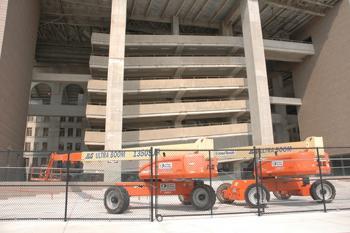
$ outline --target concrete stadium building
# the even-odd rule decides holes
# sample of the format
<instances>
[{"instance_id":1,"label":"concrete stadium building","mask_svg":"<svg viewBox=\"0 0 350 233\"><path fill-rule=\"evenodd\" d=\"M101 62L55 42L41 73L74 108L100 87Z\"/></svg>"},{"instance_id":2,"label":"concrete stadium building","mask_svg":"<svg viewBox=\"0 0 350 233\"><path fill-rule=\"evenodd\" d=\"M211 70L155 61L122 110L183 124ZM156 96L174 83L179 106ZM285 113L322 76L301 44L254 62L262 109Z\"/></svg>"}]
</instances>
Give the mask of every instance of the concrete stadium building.
<instances>
[{"instance_id":1,"label":"concrete stadium building","mask_svg":"<svg viewBox=\"0 0 350 233\"><path fill-rule=\"evenodd\" d=\"M0 150L21 150L35 147L28 144L39 140L36 135L25 136L27 120L31 117L49 117L51 123L47 123L44 144L39 150L64 150L75 147L89 150L112 149L189 142L202 137L214 138L214 148L267 144L300 140L310 136L323 136L327 146L349 146L350 130L348 101L350 97L350 0L299 0L295 1L277 0L43 0L5 0L0 2L0 72L1 76L0 95ZM59 120L63 117L80 119L78 128L83 132L82 139L60 140ZM346 156L350 150L333 150L333 155Z\"/></svg>"}]
</instances>

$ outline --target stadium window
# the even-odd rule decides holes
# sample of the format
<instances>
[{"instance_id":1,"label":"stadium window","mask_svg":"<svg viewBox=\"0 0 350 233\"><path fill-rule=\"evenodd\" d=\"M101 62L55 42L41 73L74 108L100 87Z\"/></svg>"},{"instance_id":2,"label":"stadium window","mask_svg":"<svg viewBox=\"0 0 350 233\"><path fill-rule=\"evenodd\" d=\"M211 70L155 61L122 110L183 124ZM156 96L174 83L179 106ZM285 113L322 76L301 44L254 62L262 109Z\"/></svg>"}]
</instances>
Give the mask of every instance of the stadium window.
<instances>
[{"instance_id":1,"label":"stadium window","mask_svg":"<svg viewBox=\"0 0 350 233\"><path fill-rule=\"evenodd\" d=\"M43 137L48 137L49 133L49 129L47 128L43 128Z\"/></svg>"},{"instance_id":2,"label":"stadium window","mask_svg":"<svg viewBox=\"0 0 350 233\"><path fill-rule=\"evenodd\" d=\"M68 128L68 137L73 137L73 128Z\"/></svg>"},{"instance_id":3,"label":"stadium window","mask_svg":"<svg viewBox=\"0 0 350 233\"><path fill-rule=\"evenodd\" d=\"M60 128L60 132L59 135L60 137L64 137L65 135L65 128Z\"/></svg>"},{"instance_id":4,"label":"stadium window","mask_svg":"<svg viewBox=\"0 0 350 233\"><path fill-rule=\"evenodd\" d=\"M81 137L82 131L80 128L77 128L76 131L76 137Z\"/></svg>"},{"instance_id":5,"label":"stadium window","mask_svg":"<svg viewBox=\"0 0 350 233\"><path fill-rule=\"evenodd\" d=\"M31 143L27 142L25 144L25 151L31 151Z\"/></svg>"},{"instance_id":6,"label":"stadium window","mask_svg":"<svg viewBox=\"0 0 350 233\"><path fill-rule=\"evenodd\" d=\"M42 145L42 151L47 151L48 147L48 143L47 142L43 142Z\"/></svg>"},{"instance_id":7,"label":"stadium window","mask_svg":"<svg viewBox=\"0 0 350 233\"><path fill-rule=\"evenodd\" d=\"M26 132L26 136L32 136L32 128L30 127L28 128L27 128Z\"/></svg>"},{"instance_id":8,"label":"stadium window","mask_svg":"<svg viewBox=\"0 0 350 233\"><path fill-rule=\"evenodd\" d=\"M39 127L35 127L35 136L38 137L40 136L39 131L40 133L40 128Z\"/></svg>"},{"instance_id":9,"label":"stadium window","mask_svg":"<svg viewBox=\"0 0 350 233\"><path fill-rule=\"evenodd\" d=\"M71 151L73 148L73 144L71 143L67 143L67 151Z\"/></svg>"}]
</instances>

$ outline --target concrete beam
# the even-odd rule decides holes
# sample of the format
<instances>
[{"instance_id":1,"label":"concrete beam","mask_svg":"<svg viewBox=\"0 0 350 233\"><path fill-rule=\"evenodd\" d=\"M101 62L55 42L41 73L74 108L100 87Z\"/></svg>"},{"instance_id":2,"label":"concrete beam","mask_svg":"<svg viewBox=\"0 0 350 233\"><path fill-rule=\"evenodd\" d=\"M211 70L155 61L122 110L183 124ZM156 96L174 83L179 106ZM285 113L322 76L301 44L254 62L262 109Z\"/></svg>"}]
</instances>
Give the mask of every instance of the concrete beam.
<instances>
[{"instance_id":1,"label":"concrete beam","mask_svg":"<svg viewBox=\"0 0 350 233\"><path fill-rule=\"evenodd\" d=\"M125 69L133 69L168 68L226 68L245 67L245 59L242 57L215 57L215 59L212 57L126 57L125 60ZM108 58L100 56L90 56L90 69L108 69Z\"/></svg>"},{"instance_id":2,"label":"concrete beam","mask_svg":"<svg viewBox=\"0 0 350 233\"><path fill-rule=\"evenodd\" d=\"M203 78L205 79L172 79L150 80L146 80L124 81L124 93L138 93L161 92L168 92L172 91L177 92L182 90L191 91L198 91L221 90L242 90L247 89L247 80L244 78L223 78L209 79ZM103 80L89 80L87 88L89 92L107 93L107 81Z\"/></svg>"},{"instance_id":3,"label":"concrete beam","mask_svg":"<svg viewBox=\"0 0 350 233\"><path fill-rule=\"evenodd\" d=\"M87 74L75 74L55 73L46 73L33 71L32 81L42 82L40 81L47 82L75 82L84 83L88 82L89 79L91 79L91 75Z\"/></svg>"},{"instance_id":4,"label":"concrete beam","mask_svg":"<svg viewBox=\"0 0 350 233\"><path fill-rule=\"evenodd\" d=\"M195 140L202 137L215 138L234 136L250 135L250 124L230 124L228 125L203 126L197 127L187 127L181 128L163 129L149 130L135 131L123 132L123 146L140 145L156 143L173 142L179 142L184 141ZM105 132L101 132L85 131L85 145L103 145L104 136Z\"/></svg>"},{"instance_id":5,"label":"concrete beam","mask_svg":"<svg viewBox=\"0 0 350 233\"><path fill-rule=\"evenodd\" d=\"M229 32L230 36L193 36L183 35L179 36L169 35L126 35L126 47L136 47L140 48L147 47L177 47L175 55L180 55L183 49L193 47L204 47L214 49L218 47L229 47L233 49L239 49L244 48L243 37L233 37ZM298 62L302 61L304 57L315 54L315 50L312 44L288 41L270 40L263 40L267 60L293 61ZM93 33L92 38L92 43L94 47L100 46L104 48L109 44L109 35L105 34Z\"/></svg>"},{"instance_id":6,"label":"concrete beam","mask_svg":"<svg viewBox=\"0 0 350 233\"><path fill-rule=\"evenodd\" d=\"M286 105L297 106L301 106L302 104L302 100L299 98L294 98L280 97L270 96L270 100L271 104L280 105Z\"/></svg>"},{"instance_id":7,"label":"concrete beam","mask_svg":"<svg viewBox=\"0 0 350 233\"><path fill-rule=\"evenodd\" d=\"M146 118L155 117L155 118L172 116L174 117L182 115L196 115L215 114L238 113L244 113L248 111L248 101L244 100L229 100L225 101L219 101L197 102L182 102L168 103L154 104L132 105L125 105L123 108L123 118L128 119ZM86 115L88 118L103 119L105 118L106 106L96 105L87 105L86 110Z\"/></svg>"}]
</instances>

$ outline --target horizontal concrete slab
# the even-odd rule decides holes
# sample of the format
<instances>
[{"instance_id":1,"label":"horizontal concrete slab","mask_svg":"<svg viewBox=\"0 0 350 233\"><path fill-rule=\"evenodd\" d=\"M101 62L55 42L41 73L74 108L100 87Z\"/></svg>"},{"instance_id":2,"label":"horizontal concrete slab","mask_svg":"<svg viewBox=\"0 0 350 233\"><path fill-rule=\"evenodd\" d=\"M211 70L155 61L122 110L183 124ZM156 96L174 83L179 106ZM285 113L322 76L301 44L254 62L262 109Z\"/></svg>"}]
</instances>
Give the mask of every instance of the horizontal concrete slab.
<instances>
[{"instance_id":1,"label":"horizontal concrete slab","mask_svg":"<svg viewBox=\"0 0 350 233\"><path fill-rule=\"evenodd\" d=\"M126 54L146 54L151 53L155 55L158 54L180 55L193 54L218 54L227 55L239 49L243 49L244 46L242 37L216 36L198 36L176 35L126 35ZM267 60L289 61L294 62L300 62L307 56L315 54L314 46L311 44L291 41L271 40L264 39L264 43ZM107 49L109 45L109 34L93 33L91 42L93 47L96 49Z\"/></svg>"},{"instance_id":2,"label":"horizontal concrete slab","mask_svg":"<svg viewBox=\"0 0 350 233\"><path fill-rule=\"evenodd\" d=\"M197 139L203 137L213 138L222 137L234 136L247 135L250 133L250 124L231 124L227 125L221 125L205 126L195 127L175 128L163 129L149 130L137 131L123 132L123 146L132 145L138 145L162 142L170 142L183 141ZM85 133L85 145L104 145L105 136L105 132L96 132L87 130Z\"/></svg>"},{"instance_id":3,"label":"horizontal concrete slab","mask_svg":"<svg viewBox=\"0 0 350 233\"><path fill-rule=\"evenodd\" d=\"M141 69L178 68L226 68L245 67L245 57L215 57L215 59L212 57L125 57L125 69ZM91 69L108 69L108 57L100 56L91 56L89 64Z\"/></svg>"},{"instance_id":4,"label":"horizontal concrete slab","mask_svg":"<svg viewBox=\"0 0 350 233\"><path fill-rule=\"evenodd\" d=\"M199 79L168 79L150 80L146 80L124 81L124 93L131 93L154 92L182 91L197 91L220 90L243 89L247 89L247 80L243 78L216 78L208 79L203 78ZM94 80L92 79L88 81L88 92L101 93L106 93L107 85L107 80Z\"/></svg>"},{"instance_id":5,"label":"horizontal concrete slab","mask_svg":"<svg viewBox=\"0 0 350 233\"><path fill-rule=\"evenodd\" d=\"M199 102L177 103L150 104L138 105L125 105L123 111L123 115L124 119L140 118L145 117L162 117L183 115L210 114L214 114L239 112L248 110L248 100L230 100L228 101L219 101ZM87 118L100 118L105 119L106 115L106 107L97 105L87 105L86 110L86 114Z\"/></svg>"},{"instance_id":6,"label":"horizontal concrete slab","mask_svg":"<svg viewBox=\"0 0 350 233\"><path fill-rule=\"evenodd\" d=\"M299 98L293 98L281 97L277 97L271 96L270 99L271 104L282 105L286 105L301 106L302 104L302 100Z\"/></svg>"},{"instance_id":7,"label":"horizontal concrete slab","mask_svg":"<svg viewBox=\"0 0 350 233\"><path fill-rule=\"evenodd\" d=\"M64 82L79 82L84 83L88 82L89 79L91 79L91 75L85 74L79 74L59 73L48 73L33 71L32 81L41 81Z\"/></svg>"}]
</instances>

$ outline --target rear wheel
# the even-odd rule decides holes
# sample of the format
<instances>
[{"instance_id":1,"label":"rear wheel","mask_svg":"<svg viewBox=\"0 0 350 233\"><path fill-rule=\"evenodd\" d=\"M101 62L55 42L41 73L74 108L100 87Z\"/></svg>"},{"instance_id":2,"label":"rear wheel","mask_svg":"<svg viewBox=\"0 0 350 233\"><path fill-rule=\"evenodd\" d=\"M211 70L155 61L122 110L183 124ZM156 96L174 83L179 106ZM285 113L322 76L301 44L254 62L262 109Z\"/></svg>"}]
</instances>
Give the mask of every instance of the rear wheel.
<instances>
[{"instance_id":1,"label":"rear wheel","mask_svg":"<svg viewBox=\"0 0 350 233\"><path fill-rule=\"evenodd\" d=\"M191 198L187 196L182 195L178 195L178 197L180 201L183 205L191 205L192 203L191 202Z\"/></svg>"},{"instance_id":2,"label":"rear wheel","mask_svg":"<svg viewBox=\"0 0 350 233\"><path fill-rule=\"evenodd\" d=\"M228 183L224 183L222 184L217 188L216 195L217 199L221 202L220 203L227 204L231 204L235 201L234 200L230 200L225 198L224 196L224 192L222 192L226 190L232 185Z\"/></svg>"},{"instance_id":3,"label":"rear wheel","mask_svg":"<svg viewBox=\"0 0 350 233\"><path fill-rule=\"evenodd\" d=\"M287 193L284 193L280 191L277 191L273 192L274 196L279 200L287 200L291 198L291 194Z\"/></svg>"},{"instance_id":4,"label":"rear wheel","mask_svg":"<svg viewBox=\"0 0 350 233\"><path fill-rule=\"evenodd\" d=\"M107 208L108 213L115 214L120 214L124 212L128 207L130 202L130 198L128 193L124 187L118 186L114 186L116 187L111 187L106 190L104 197L104 203L106 210Z\"/></svg>"},{"instance_id":5,"label":"rear wheel","mask_svg":"<svg viewBox=\"0 0 350 233\"><path fill-rule=\"evenodd\" d=\"M319 202L322 202L323 200L323 196L324 194L325 201L328 202L328 203L333 201L336 195L336 190L333 184L330 182L326 180L323 181L323 191L322 188L321 180L317 180L311 185L310 190L310 194L313 199Z\"/></svg>"},{"instance_id":6,"label":"rear wheel","mask_svg":"<svg viewBox=\"0 0 350 233\"><path fill-rule=\"evenodd\" d=\"M248 205L253 208L257 208L260 204L260 207L265 207L267 203L270 199L270 194L268 190L262 185L250 184L252 185L249 185L245 192L245 200Z\"/></svg>"},{"instance_id":7,"label":"rear wheel","mask_svg":"<svg viewBox=\"0 0 350 233\"><path fill-rule=\"evenodd\" d=\"M208 210L212 208L215 203L216 198L215 197L215 192L212 187L211 187L207 185L199 185L195 187L194 188L191 193L191 202L194 207L198 210Z\"/></svg>"}]
</instances>

